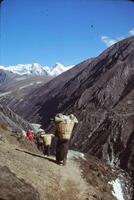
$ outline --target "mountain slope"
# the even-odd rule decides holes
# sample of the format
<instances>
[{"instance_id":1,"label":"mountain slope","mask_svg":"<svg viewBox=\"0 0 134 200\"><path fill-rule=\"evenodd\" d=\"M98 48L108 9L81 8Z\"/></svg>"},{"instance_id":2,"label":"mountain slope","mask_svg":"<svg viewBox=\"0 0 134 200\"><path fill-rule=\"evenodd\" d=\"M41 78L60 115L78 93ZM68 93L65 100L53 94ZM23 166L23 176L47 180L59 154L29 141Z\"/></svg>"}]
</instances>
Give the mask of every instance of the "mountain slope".
<instances>
[{"instance_id":1,"label":"mountain slope","mask_svg":"<svg viewBox=\"0 0 134 200\"><path fill-rule=\"evenodd\" d=\"M11 72L6 71L8 70L0 69L0 86L1 86L6 83L7 83L15 78L19 77L16 75L18 74L14 74Z\"/></svg>"},{"instance_id":2,"label":"mountain slope","mask_svg":"<svg viewBox=\"0 0 134 200\"><path fill-rule=\"evenodd\" d=\"M30 127L31 129L30 123L29 123L25 120L23 119L15 113L12 110L5 106L0 105L0 125L4 126L5 127L9 126L10 128L11 126L12 130L21 132L23 130L27 131Z\"/></svg>"},{"instance_id":3,"label":"mountain slope","mask_svg":"<svg viewBox=\"0 0 134 200\"><path fill-rule=\"evenodd\" d=\"M0 89L1 92L0 97L3 96L9 95L9 94L14 98L20 99L18 98L22 97L27 94L33 90L34 90L41 87L41 85L43 85L51 80L54 77L48 76L34 76L18 75L13 78L8 80L1 84Z\"/></svg>"},{"instance_id":4,"label":"mountain slope","mask_svg":"<svg viewBox=\"0 0 134 200\"><path fill-rule=\"evenodd\" d=\"M84 152L92 153L100 158L102 158L113 165L118 165L127 170L133 173L134 165L133 166L134 160L133 161L134 150L133 145L134 139L133 135L134 131L134 76L134 37L131 37L120 42L114 45L105 51L98 57L89 62L90 61L84 62L60 76L54 79L31 95L25 106L30 108L23 114L27 119L40 121L46 128L50 120L58 112L73 113L79 118L79 123L74 132L71 143L72 148L78 149ZM21 104L19 107L19 111L22 115ZM124 161L124 156L125 158L125 164ZM31 99L33 99L32 104Z\"/></svg>"},{"instance_id":5,"label":"mountain slope","mask_svg":"<svg viewBox=\"0 0 134 200\"><path fill-rule=\"evenodd\" d=\"M3 190L0 190L0 199L12 200L12 199L16 200L20 199L31 200L37 199L42 200L54 200L52 199L61 200L63 199L68 200L83 200L87 199L94 200L99 200L103 199L116 200L116 193L114 193L113 189L111 182L115 180L121 180L125 187L122 190L122 195L127 198L127 194L125 194L125 188L127 183L125 178L121 178L118 172L116 173L111 170L111 168L92 156L86 157L82 154L78 152L70 151L68 155L68 161L66 166L60 166L55 163L55 157L45 157L40 153L38 151L33 144L30 143L24 138L18 140L16 137L12 137L10 131L0 128L0 133L5 142L0 139L0 188ZM27 153L27 148L34 154ZM25 152L18 150L22 147Z\"/></svg>"},{"instance_id":6,"label":"mountain slope","mask_svg":"<svg viewBox=\"0 0 134 200\"><path fill-rule=\"evenodd\" d=\"M71 147L74 149L93 154L114 166L119 166L129 172L133 178L134 172L134 83L134 37L131 37L113 45L96 58L91 61L88 60L71 69L43 86L31 93L28 99L26 97L22 103L16 107L16 104L9 102L11 107L29 120L42 123L44 127L50 129L50 119L54 117L57 112L74 113L80 122L74 131L71 142ZM24 108L27 112L23 112Z\"/></svg>"},{"instance_id":7,"label":"mountain slope","mask_svg":"<svg viewBox=\"0 0 134 200\"><path fill-rule=\"evenodd\" d=\"M37 110L36 103L37 101L39 105L40 103L39 109L40 109L44 101L46 101L50 97L51 99L52 92L55 96L55 93L58 94L64 85L68 83L69 80L73 79L76 75L77 74L81 73L87 65L88 64L90 63L92 59L88 59L88 60L69 70L70 73L64 72L66 73L61 74L60 76L53 79L44 85L44 84L33 91L28 93L28 95L24 95L20 102L16 99L14 97L14 93L13 93L9 95L4 95L0 98L0 102L3 104L7 105L11 108L17 113L21 115L25 118L32 122L37 120L37 115L33 113L35 113L39 112ZM24 113L24 108L26 108L25 111ZM48 115L52 113L50 112L49 112ZM48 98L43 98L46 96ZM35 115L35 118L32 117ZM51 91L52 89L53 91L53 92Z\"/></svg>"}]
</instances>

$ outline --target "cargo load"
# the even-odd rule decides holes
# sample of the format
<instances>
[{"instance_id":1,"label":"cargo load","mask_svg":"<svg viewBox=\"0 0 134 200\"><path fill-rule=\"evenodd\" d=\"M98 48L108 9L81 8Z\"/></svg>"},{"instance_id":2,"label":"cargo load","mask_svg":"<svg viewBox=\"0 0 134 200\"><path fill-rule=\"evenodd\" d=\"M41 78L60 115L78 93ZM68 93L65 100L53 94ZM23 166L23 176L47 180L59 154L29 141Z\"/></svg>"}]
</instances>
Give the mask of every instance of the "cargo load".
<instances>
[{"instance_id":1,"label":"cargo load","mask_svg":"<svg viewBox=\"0 0 134 200\"><path fill-rule=\"evenodd\" d=\"M71 114L67 116L68 115L64 115L60 113L55 116L55 121L57 132L58 135L60 139L70 139L71 137L71 136L75 123L78 123L78 121L76 117L72 114Z\"/></svg>"},{"instance_id":2,"label":"cargo load","mask_svg":"<svg viewBox=\"0 0 134 200\"><path fill-rule=\"evenodd\" d=\"M54 137L54 135L52 134L45 134L40 136L42 137L44 143L46 146L51 145L52 141L52 137Z\"/></svg>"}]
</instances>

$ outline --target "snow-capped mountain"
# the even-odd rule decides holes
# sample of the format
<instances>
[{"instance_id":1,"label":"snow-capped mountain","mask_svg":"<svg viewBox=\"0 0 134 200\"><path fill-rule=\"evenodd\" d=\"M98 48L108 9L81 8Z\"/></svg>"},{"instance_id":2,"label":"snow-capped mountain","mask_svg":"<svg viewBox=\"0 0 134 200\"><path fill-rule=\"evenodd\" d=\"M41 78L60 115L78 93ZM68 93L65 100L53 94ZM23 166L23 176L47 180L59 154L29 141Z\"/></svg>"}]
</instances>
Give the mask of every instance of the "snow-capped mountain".
<instances>
[{"instance_id":1,"label":"snow-capped mountain","mask_svg":"<svg viewBox=\"0 0 134 200\"><path fill-rule=\"evenodd\" d=\"M0 66L0 70L7 70L6 67L2 66Z\"/></svg>"},{"instance_id":2,"label":"snow-capped mountain","mask_svg":"<svg viewBox=\"0 0 134 200\"><path fill-rule=\"evenodd\" d=\"M37 63L32 63L34 64L18 64L14 66L9 66L8 65L7 70L12 72L15 73L19 74L20 75L48 75L47 71L45 71L45 70L41 65Z\"/></svg>"},{"instance_id":3,"label":"snow-capped mountain","mask_svg":"<svg viewBox=\"0 0 134 200\"><path fill-rule=\"evenodd\" d=\"M54 67L50 69L50 72L51 76L57 76L62 73L68 70L74 66L75 65L73 65L66 67L60 63L56 63Z\"/></svg>"},{"instance_id":4,"label":"snow-capped mountain","mask_svg":"<svg viewBox=\"0 0 134 200\"><path fill-rule=\"evenodd\" d=\"M0 66L0 69L9 71L13 73L15 73L21 75L31 75L35 76L40 75L45 76L43 75L48 76L57 76L66 71L74 66L75 65L73 65L66 67L60 63L56 63L54 67L50 68L52 67L47 66L43 66L37 63L32 63L34 64L18 64L14 66L7 66L9 67Z\"/></svg>"}]
</instances>

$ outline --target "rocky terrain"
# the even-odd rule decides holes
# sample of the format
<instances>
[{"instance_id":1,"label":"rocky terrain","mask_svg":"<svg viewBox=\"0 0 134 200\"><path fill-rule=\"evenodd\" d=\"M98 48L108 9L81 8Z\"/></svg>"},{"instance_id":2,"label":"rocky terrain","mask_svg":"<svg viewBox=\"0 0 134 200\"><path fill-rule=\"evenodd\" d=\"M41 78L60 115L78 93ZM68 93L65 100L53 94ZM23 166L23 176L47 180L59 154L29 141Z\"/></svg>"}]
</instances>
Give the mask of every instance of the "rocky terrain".
<instances>
[{"instance_id":1,"label":"rocky terrain","mask_svg":"<svg viewBox=\"0 0 134 200\"><path fill-rule=\"evenodd\" d=\"M18 115L15 113L9 108L5 106L0 105L0 125L4 127L4 126L8 126L12 128L13 131L17 131L21 133L22 133L22 129L23 130L27 131L30 127L31 129L31 124L27 122L27 121L23 119Z\"/></svg>"},{"instance_id":2,"label":"rocky terrain","mask_svg":"<svg viewBox=\"0 0 134 200\"><path fill-rule=\"evenodd\" d=\"M18 75L16 74L14 74L11 72L6 71L2 69L0 69L0 87L4 84L2 83L7 83L9 81L13 80L13 79L18 77Z\"/></svg>"},{"instance_id":3,"label":"rocky terrain","mask_svg":"<svg viewBox=\"0 0 134 200\"><path fill-rule=\"evenodd\" d=\"M51 118L53 118L57 112L73 113L79 118L79 123L74 132L72 139L72 148L91 153L105 160L113 165L120 166L124 169L131 170L133 169L133 140L134 123L133 119L134 111L134 87L133 83L134 79L134 37L122 41L114 45L105 51L98 57L92 60L88 60L82 63L65 73L54 79L45 85L34 91L28 98L26 97L22 103L16 106L16 103L10 101L8 105L27 119L33 121L40 122L47 128ZM126 154L128 159L124 162L124 155L126 158ZM26 112L22 112L24 108L26 108Z\"/></svg>"},{"instance_id":4,"label":"rocky terrain","mask_svg":"<svg viewBox=\"0 0 134 200\"><path fill-rule=\"evenodd\" d=\"M77 152L70 151L68 155L68 161L66 166L60 166L55 163L55 157L44 157L38 150L35 145L27 141L27 139L13 136L11 131L11 127L5 126L0 126L0 193L0 199L5 200L16 200L20 199L27 200L54 200L63 200L61 199L70 200L76 200L74 199L83 200L87 199L92 200L117 200L119 195L123 199L130 199L128 192L130 192L129 188L126 188L125 184L127 184L125 177L122 180L126 190L121 189L121 196L117 193L113 183L120 178L121 172L115 172L108 166L102 162L92 156L83 156L85 155ZM121 186L121 181L118 185L118 192L120 191L119 186ZM25 150L26 152L19 151L17 150L21 149ZM25 153L30 152L32 153Z\"/></svg>"},{"instance_id":5,"label":"rocky terrain","mask_svg":"<svg viewBox=\"0 0 134 200\"><path fill-rule=\"evenodd\" d=\"M40 109L44 102L45 101L50 97L50 99L52 94L51 88L53 91L54 97L56 92L57 95L61 89L62 91L63 86L73 79L76 75L77 74L81 73L88 64L92 62L90 61L93 59L87 59L89 60L83 62L75 67L69 70L67 74L67 72L53 79L46 84L46 86L43 84L40 88L39 86L34 90L29 89L28 93L27 91L26 93L24 89L24 94L22 99L20 99L20 94L22 97L23 91L20 91L19 94L19 98L17 98L16 93L12 92L8 93L10 89L6 90L7 94L3 93L4 90L2 90L2 93L0 97L0 103L2 103L4 105L8 105L13 110L20 115L32 122L34 121L37 122L39 121L37 115L39 114L38 109L40 110ZM48 123L50 118L49 115L52 116L54 115L50 112L52 111L50 109L48 113L48 117L44 120L46 121L47 119ZM56 112L54 107L52 108L54 114ZM16 86L15 85L15 84L14 85L12 88L13 91ZM39 104L39 106L37 109L37 105L35 104ZM25 112L24 113L24 108L26 108ZM46 96L48 98L43 98ZM35 117L35 118L33 117L34 115ZM51 93L48 92L50 92L51 90Z\"/></svg>"},{"instance_id":6,"label":"rocky terrain","mask_svg":"<svg viewBox=\"0 0 134 200\"><path fill-rule=\"evenodd\" d=\"M29 94L29 92L31 92L36 89L40 87L46 83L53 79L53 77L49 76L36 76L20 75L5 71L0 70L2 72L0 75L0 83L1 81L0 88L0 98L2 97L6 97L6 99L10 99L10 101L22 101L24 96Z\"/></svg>"},{"instance_id":7,"label":"rocky terrain","mask_svg":"<svg viewBox=\"0 0 134 200\"><path fill-rule=\"evenodd\" d=\"M52 80L39 88L34 90L19 103L10 96L2 97L0 102L3 104L8 104L9 107L29 121L43 124L46 129L52 129L52 125L50 123L50 119L54 117L58 112L69 113L73 113L77 116L79 123L76 127L73 133L71 143L71 148L86 153L94 155L102 159L111 165L116 167L120 167L128 172L134 180L134 100L134 36L117 43L109 48L96 58L89 60L83 62Z\"/></svg>"}]
</instances>

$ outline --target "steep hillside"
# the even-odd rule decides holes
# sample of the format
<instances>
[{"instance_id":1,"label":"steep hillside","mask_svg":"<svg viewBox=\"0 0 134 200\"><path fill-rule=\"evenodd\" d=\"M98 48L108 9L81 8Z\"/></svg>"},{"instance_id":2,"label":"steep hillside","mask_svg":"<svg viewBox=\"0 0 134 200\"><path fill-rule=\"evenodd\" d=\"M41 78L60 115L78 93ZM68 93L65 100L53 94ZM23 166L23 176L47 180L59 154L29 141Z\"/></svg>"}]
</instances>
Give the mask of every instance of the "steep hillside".
<instances>
[{"instance_id":1,"label":"steep hillside","mask_svg":"<svg viewBox=\"0 0 134 200\"><path fill-rule=\"evenodd\" d=\"M12 73L2 72L4 73L3 77L6 77L2 79L2 75L0 74L1 81L0 88L0 98L3 97L4 97L10 101L20 100L21 101L25 95L27 95L34 90L41 87L41 86L50 81L53 77L49 76L35 76L19 75L15 75Z\"/></svg>"},{"instance_id":2,"label":"steep hillside","mask_svg":"<svg viewBox=\"0 0 134 200\"><path fill-rule=\"evenodd\" d=\"M25 118L32 122L35 121L39 121L38 119L41 117L37 116L39 113L38 111L47 100L53 96L55 100L55 95L59 94L63 87L70 81L74 79L77 74L79 75L87 66L91 61L93 59L87 59L89 60L85 61L59 76L53 79L44 85L44 84L40 87L37 88L33 91L28 93L28 95L23 95L23 99L14 98L14 93L9 94L0 96L0 103L7 105L11 108L17 113L18 113ZM44 120L48 122L51 116L56 113L55 109L57 109L56 106L53 105L52 109L49 110L49 112L47 112L48 117ZM19 93L21 94L20 95L24 92L23 91ZM56 101L53 103L55 104L57 102ZM48 107L49 109L49 104ZM25 113L24 111L25 108Z\"/></svg>"},{"instance_id":3,"label":"steep hillside","mask_svg":"<svg viewBox=\"0 0 134 200\"><path fill-rule=\"evenodd\" d=\"M18 77L18 75L16 74L11 73L13 72L9 72L3 69L0 69L0 88L3 84L7 83L13 79Z\"/></svg>"},{"instance_id":4,"label":"steep hillside","mask_svg":"<svg viewBox=\"0 0 134 200\"><path fill-rule=\"evenodd\" d=\"M35 94L40 97L40 99L44 97L43 103L39 100L36 105L43 124L47 125L49 119L54 116L58 112L66 112L70 113L73 112L79 118L79 123L74 133L72 140L72 147L83 151L91 153L101 158L103 158L113 165L119 165L123 168L131 170L134 162L133 157L134 150L133 145L134 139L133 135L134 131L134 80L134 37L132 37L116 44L107 50L97 58L95 59L78 74L66 82L61 83L60 87L52 88L47 91L44 86L44 91L48 92L44 95L39 92ZM58 79L59 83L60 83L63 76ZM124 156L127 159L124 164Z\"/></svg>"},{"instance_id":5,"label":"steep hillside","mask_svg":"<svg viewBox=\"0 0 134 200\"><path fill-rule=\"evenodd\" d=\"M45 157L40 153L38 151L34 145L28 142L25 138L21 138L13 137L9 129L6 129L0 126L0 193L0 199L5 200L20 200L18 199L27 200L83 200L87 199L92 200L116 200L120 198L130 200L131 198L129 187L128 188L129 184L126 180L126 176L123 176L122 172L113 172L110 167L106 165L102 162L95 158L91 156L87 157L80 153L72 151L69 152L67 165L63 167L56 164L54 157ZM17 150L22 148L26 152L19 151ZM117 192L117 186L118 190L119 194Z\"/></svg>"},{"instance_id":6,"label":"steep hillside","mask_svg":"<svg viewBox=\"0 0 134 200\"><path fill-rule=\"evenodd\" d=\"M16 102L9 101L9 106L29 120L39 122L43 124L45 128L51 128L50 123L50 119L54 117L57 112L73 113L78 117L79 123L74 131L71 142L71 148L95 155L114 166L119 166L129 172L133 178L134 172L134 37L131 37L113 45L92 61L88 60L78 65L72 69L56 78L33 92L22 102L16 106Z\"/></svg>"},{"instance_id":7,"label":"steep hillside","mask_svg":"<svg viewBox=\"0 0 134 200\"><path fill-rule=\"evenodd\" d=\"M30 126L30 122L29 124L26 120L23 119L15 113L9 108L5 106L0 105L0 125L4 127L8 127L7 126L11 127L13 131L20 131L18 132L22 133L22 130L28 131L26 130L28 129L32 126Z\"/></svg>"},{"instance_id":8,"label":"steep hillside","mask_svg":"<svg viewBox=\"0 0 134 200\"><path fill-rule=\"evenodd\" d=\"M72 148L78 149L83 151L91 153L101 158L114 165L118 165L132 172L134 168L133 163L134 163L133 156L134 151L133 146L134 139L133 135L134 131L134 83L134 37L131 37L120 42L114 45L105 51L98 57L91 62L90 60L82 63L79 65L53 80L33 93L29 98L27 102L25 101L25 107L29 106L28 110L23 114L27 119L41 121L44 126L48 126L49 120L58 112L75 113L79 120L79 123L74 132L72 140ZM16 110L19 108L19 112L22 114L21 104Z\"/></svg>"}]
</instances>

